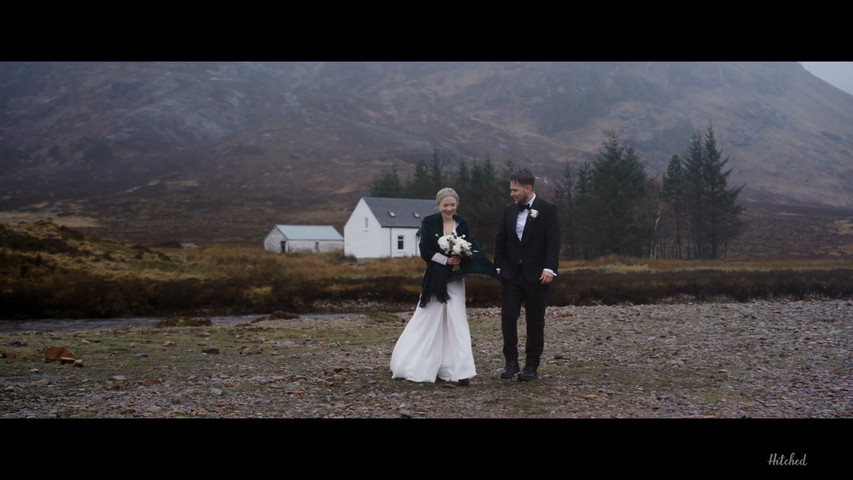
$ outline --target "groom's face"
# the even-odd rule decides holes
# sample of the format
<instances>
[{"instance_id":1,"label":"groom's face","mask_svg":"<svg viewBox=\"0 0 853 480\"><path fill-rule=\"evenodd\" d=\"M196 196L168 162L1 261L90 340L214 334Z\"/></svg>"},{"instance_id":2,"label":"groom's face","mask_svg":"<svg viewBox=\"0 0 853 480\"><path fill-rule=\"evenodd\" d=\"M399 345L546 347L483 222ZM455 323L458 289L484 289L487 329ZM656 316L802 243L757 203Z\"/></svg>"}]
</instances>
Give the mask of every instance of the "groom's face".
<instances>
[{"instance_id":1,"label":"groom's face","mask_svg":"<svg viewBox=\"0 0 853 480\"><path fill-rule=\"evenodd\" d=\"M530 185L522 185L516 182L510 182L510 194L516 204L522 205L528 202L532 196L533 191L533 187Z\"/></svg>"}]
</instances>

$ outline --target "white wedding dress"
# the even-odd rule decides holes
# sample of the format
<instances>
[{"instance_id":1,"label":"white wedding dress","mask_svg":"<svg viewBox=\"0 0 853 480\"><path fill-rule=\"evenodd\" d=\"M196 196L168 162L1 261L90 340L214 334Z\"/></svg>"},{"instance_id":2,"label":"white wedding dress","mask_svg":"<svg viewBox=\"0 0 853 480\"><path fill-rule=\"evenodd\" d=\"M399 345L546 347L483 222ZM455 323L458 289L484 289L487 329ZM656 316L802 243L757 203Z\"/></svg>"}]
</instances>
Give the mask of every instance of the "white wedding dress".
<instances>
[{"instance_id":1,"label":"white wedding dress","mask_svg":"<svg viewBox=\"0 0 853 480\"><path fill-rule=\"evenodd\" d=\"M450 297L446 304L432 299L424 308L419 303L412 317L399 337L392 353L390 365L393 378L402 378L416 382L434 382L438 379L454 382L463 379L471 378L476 375L469 327L466 314L464 278L447 283L447 291Z\"/></svg>"}]
</instances>

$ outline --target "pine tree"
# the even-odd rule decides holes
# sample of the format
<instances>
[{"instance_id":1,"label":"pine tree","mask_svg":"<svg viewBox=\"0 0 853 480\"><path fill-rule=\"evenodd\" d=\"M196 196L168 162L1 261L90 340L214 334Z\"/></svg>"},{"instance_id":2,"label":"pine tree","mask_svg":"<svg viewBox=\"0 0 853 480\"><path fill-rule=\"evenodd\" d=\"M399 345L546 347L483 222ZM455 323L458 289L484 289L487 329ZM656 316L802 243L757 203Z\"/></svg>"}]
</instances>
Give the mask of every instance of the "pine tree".
<instances>
[{"instance_id":1,"label":"pine tree","mask_svg":"<svg viewBox=\"0 0 853 480\"><path fill-rule=\"evenodd\" d=\"M596 199L594 194L592 165L587 161L579 168L575 185L571 216L573 220L574 228L572 234L575 244L574 248L581 258L591 258L595 256L596 252L592 243L595 237L593 220L596 214Z\"/></svg>"},{"instance_id":2,"label":"pine tree","mask_svg":"<svg viewBox=\"0 0 853 480\"><path fill-rule=\"evenodd\" d=\"M507 204L506 197L508 191L509 177L501 178L488 156L482 163L474 161L470 171L470 180L468 192L464 198L460 198L459 213L467 218L472 234L484 249L491 250L500 220L500 205Z\"/></svg>"},{"instance_id":3,"label":"pine tree","mask_svg":"<svg viewBox=\"0 0 853 480\"><path fill-rule=\"evenodd\" d=\"M437 187L434 183L433 176L426 160L422 159L416 162L412 173L409 180L406 185L405 190L405 198L424 199L434 198L436 192L442 187Z\"/></svg>"},{"instance_id":4,"label":"pine tree","mask_svg":"<svg viewBox=\"0 0 853 480\"><path fill-rule=\"evenodd\" d=\"M564 166L561 176L554 189L554 199L558 209L561 220L562 238L564 243L569 245L569 256L574 257L576 253L573 223L573 190L572 167L571 163L567 161Z\"/></svg>"},{"instance_id":5,"label":"pine tree","mask_svg":"<svg viewBox=\"0 0 853 480\"><path fill-rule=\"evenodd\" d=\"M375 177L369 189L370 195L374 197L397 198L404 196L404 188L400 180L396 167L392 167L390 171L386 171Z\"/></svg>"},{"instance_id":6,"label":"pine tree","mask_svg":"<svg viewBox=\"0 0 853 480\"><path fill-rule=\"evenodd\" d=\"M650 236L647 219L649 214L643 210L647 208L646 196L648 192L648 178L638 155L633 147L625 145L615 133L610 133L602 148L593 164L593 196L596 201L592 218L600 255L613 254L639 256L647 245L647 241Z\"/></svg>"},{"instance_id":7,"label":"pine tree","mask_svg":"<svg viewBox=\"0 0 853 480\"><path fill-rule=\"evenodd\" d=\"M443 167L441 159L440 159L437 151L434 150L431 163L429 165L429 169L428 171L430 184L434 187L434 192L436 192L445 186L444 183Z\"/></svg>"},{"instance_id":8,"label":"pine tree","mask_svg":"<svg viewBox=\"0 0 853 480\"><path fill-rule=\"evenodd\" d=\"M690 143L686 151L682 154L681 161L683 167L682 174L682 202L686 215L687 238L688 242L687 246L688 258L704 258L706 224L705 187L705 160L704 149L700 135L697 131L691 137Z\"/></svg>"},{"instance_id":9,"label":"pine tree","mask_svg":"<svg viewBox=\"0 0 853 480\"><path fill-rule=\"evenodd\" d=\"M682 156L682 207L686 214L689 242L688 250L693 258L719 258L730 241L736 238L742 233L744 225L741 215L745 209L736 202L742 187L728 189L728 178L732 169L725 170L729 158L724 159L716 144L713 127L709 124L703 137L699 132L693 134L688 148Z\"/></svg>"},{"instance_id":10,"label":"pine tree","mask_svg":"<svg viewBox=\"0 0 853 480\"><path fill-rule=\"evenodd\" d=\"M471 173L463 157L459 161L459 165L456 172L454 185L457 192L462 198L467 198L470 191Z\"/></svg>"},{"instance_id":11,"label":"pine tree","mask_svg":"<svg viewBox=\"0 0 853 480\"><path fill-rule=\"evenodd\" d=\"M675 235L673 249L673 257L677 259L682 259L682 229L684 221L684 175L682 163L678 155L673 155L668 165L665 173L663 179L661 195L663 201L666 206L666 213L664 213L670 221L663 221L663 225L672 225Z\"/></svg>"},{"instance_id":12,"label":"pine tree","mask_svg":"<svg viewBox=\"0 0 853 480\"><path fill-rule=\"evenodd\" d=\"M743 225L740 215L745 209L737 203L737 198L743 186L728 190L728 178L732 169L724 170L729 160L728 158L723 159L722 154L717 147L713 129L710 124L706 130L704 146L706 160L706 188L705 192L707 209L708 240L710 248L710 258L719 258L725 245L733 238L741 233Z\"/></svg>"},{"instance_id":13,"label":"pine tree","mask_svg":"<svg viewBox=\"0 0 853 480\"><path fill-rule=\"evenodd\" d=\"M675 237L670 254L676 258L719 258L730 243L742 233L744 225L741 215L745 209L736 202L742 187L729 189L727 185L731 171L717 146L712 126L708 125L704 137L698 132L694 133L686 150L680 155L673 155L660 185L646 174L641 159L633 147L624 144L615 133L609 133L594 161L581 164L573 180L571 166L567 161L560 181L549 187L563 219L563 236L572 257L590 258L611 254L634 256L666 256L669 228L673 228ZM489 157L482 162L472 160L471 167L461 158L455 175L444 176L444 163L435 151L431 161L418 160L405 187L401 183L396 167L377 175L370 187L370 196L432 199L440 188L451 185L460 195L459 214L467 217L472 233L487 252L493 247L494 236L501 219L499 206L509 202L509 177L517 168L511 159L497 170Z\"/></svg>"}]
</instances>

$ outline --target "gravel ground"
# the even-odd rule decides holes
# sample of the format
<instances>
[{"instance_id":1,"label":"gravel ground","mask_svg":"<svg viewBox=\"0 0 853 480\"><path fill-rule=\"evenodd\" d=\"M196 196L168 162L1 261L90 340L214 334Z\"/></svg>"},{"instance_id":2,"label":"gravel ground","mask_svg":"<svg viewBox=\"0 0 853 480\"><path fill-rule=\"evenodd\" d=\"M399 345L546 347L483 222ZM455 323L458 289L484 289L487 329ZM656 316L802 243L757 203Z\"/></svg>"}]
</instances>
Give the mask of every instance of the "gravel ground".
<instances>
[{"instance_id":1,"label":"gravel ground","mask_svg":"<svg viewBox=\"0 0 853 480\"><path fill-rule=\"evenodd\" d=\"M388 364L394 341L411 312L381 315L346 315L317 319L280 319L261 317L252 322L194 327L158 328L153 327L2 334L0 340L0 418L357 418L490 418L630 418L793 418L814 419L853 418L853 358L851 354L853 311L850 300L729 303L678 303L662 305L563 307L548 309L545 351L538 381L500 380L502 366L498 308L468 310L478 374L467 387L445 382L421 384L390 378ZM77 354L78 364L45 363L43 352L50 345L65 346Z\"/></svg>"}]
</instances>

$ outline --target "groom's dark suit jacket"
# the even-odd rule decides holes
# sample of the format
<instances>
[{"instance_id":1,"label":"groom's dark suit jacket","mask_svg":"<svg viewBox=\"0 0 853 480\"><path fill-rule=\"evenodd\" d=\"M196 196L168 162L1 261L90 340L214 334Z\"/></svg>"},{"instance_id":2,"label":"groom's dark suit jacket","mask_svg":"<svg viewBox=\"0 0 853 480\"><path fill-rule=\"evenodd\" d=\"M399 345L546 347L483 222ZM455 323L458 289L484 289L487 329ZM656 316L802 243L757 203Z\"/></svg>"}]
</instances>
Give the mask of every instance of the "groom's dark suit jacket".
<instances>
[{"instance_id":1,"label":"groom's dark suit jacket","mask_svg":"<svg viewBox=\"0 0 853 480\"><path fill-rule=\"evenodd\" d=\"M521 241L515 231L519 207L513 202L505 207L500 227L496 235L495 256L494 265L499 268L501 278L508 280L514 277L521 264L525 279L531 282L537 282L543 270L548 267L556 274L558 270L561 235L561 230L556 205L536 196L530 209L539 211L537 217L528 216Z\"/></svg>"}]
</instances>

